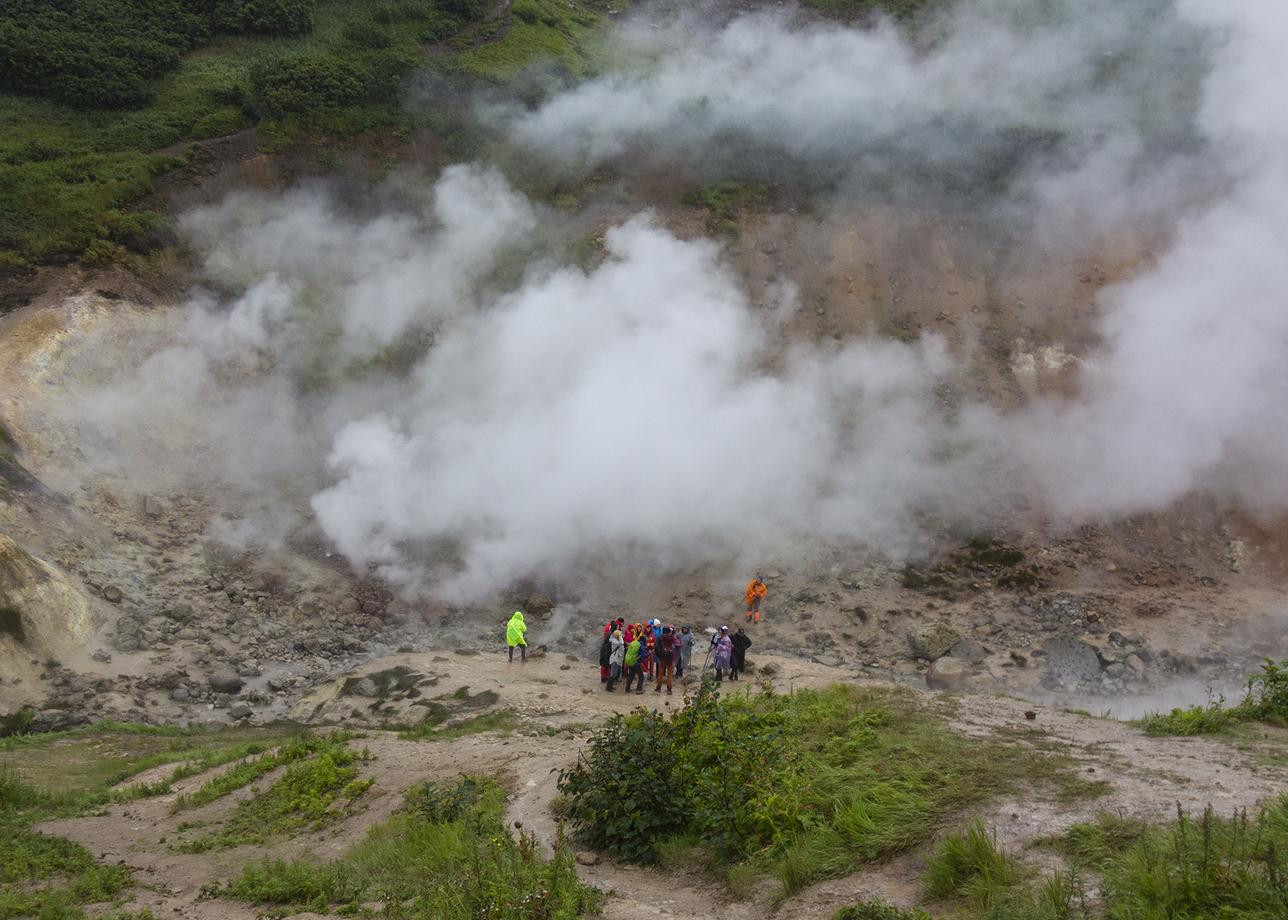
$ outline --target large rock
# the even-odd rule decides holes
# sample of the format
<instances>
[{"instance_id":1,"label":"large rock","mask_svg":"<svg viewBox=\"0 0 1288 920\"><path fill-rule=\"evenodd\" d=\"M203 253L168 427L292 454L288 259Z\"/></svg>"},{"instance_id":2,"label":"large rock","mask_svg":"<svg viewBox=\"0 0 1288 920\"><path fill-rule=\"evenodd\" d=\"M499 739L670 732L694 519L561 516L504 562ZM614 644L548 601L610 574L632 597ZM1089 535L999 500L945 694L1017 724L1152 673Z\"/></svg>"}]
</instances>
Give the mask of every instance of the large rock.
<instances>
[{"instance_id":1,"label":"large rock","mask_svg":"<svg viewBox=\"0 0 1288 920\"><path fill-rule=\"evenodd\" d=\"M907 638L914 657L930 661L934 661L946 655L962 638L960 634L945 622L939 622L931 624L923 624L911 627L908 631Z\"/></svg>"},{"instance_id":2,"label":"large rock","mask_svg":"<svg viewBox=\"0 0 1288 920\"><path fill-rule=\"evenodd\" d=\"M961 691L967 688L970 681L977 673L974 667L965 659L950 657L942 657L931 664L926 674L926 684L933 689L951 691Z\"/></svg>"},{"instance_id":3,"label":"large rock","mask_svg":"<svg viewBox=\"0 0 1288 920\"><path fill-rule=\"evenodd\" d=\"M1100 682L1102 663L1096 647L1072 637L1061 637L1048 642L1045 647L1047 662L1047 670L1042 683L1052 689L1086 687Z\"/></svg>"},{"instance_id":4,"label":"large rock","mask_svg":"<svg viewBox=\"0 0 1288 920\"><path fill-rule=\"evenodd\" d=\"M982 664L990 653L988 649L981 643L972 639L963 639L955 644L948 653L950 657L962 659L974 665Z\"/></svg>"},{"instance_id":5,"label":"large rock","mask_svg":"<svg viewBox=\"0 0 1288 920\"><path fill-rule=\"evenodd\" d=\"M235 694L242 689L244 682L242 678L234 674L219 674L208 677L208 684L213 691L221 693Z\"/></svg>"},{"instance_id":6,"label":"large rock","mask_svg":"<svg viewBox=\"0 0 1288 920\"><path fill-rule=\"evenodd\" d=\"M525 613L543 620L548 618L555 607L555 602L549 597L541 593L532 593L525 599Z\"/></svg>"}]
</instances>

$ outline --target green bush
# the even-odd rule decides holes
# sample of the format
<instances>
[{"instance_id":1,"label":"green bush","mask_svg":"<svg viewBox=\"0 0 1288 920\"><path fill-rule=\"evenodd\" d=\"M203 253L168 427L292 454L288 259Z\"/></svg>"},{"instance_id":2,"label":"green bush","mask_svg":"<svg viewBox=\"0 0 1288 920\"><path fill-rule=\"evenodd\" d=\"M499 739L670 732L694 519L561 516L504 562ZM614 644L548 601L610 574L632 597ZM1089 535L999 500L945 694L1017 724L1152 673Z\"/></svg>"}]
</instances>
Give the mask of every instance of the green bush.
<instances>
[{"instance_id":1,"label":"green bush","mask_svg":"<svg viewBox=\"0 0 1288 920\"><path fill-rule=\"evenodd\" d=\"M1260 672L1249 678L1244 697L1240 703L1227 708L1224 696L1211 697L1206 705L1196 705L1186 708L1174 708L1169 713L1147 715L1138 722L1150 734L1184 736L1219 733L1241 722L1264 721L1279 724L1288 723L1288 661L1277 662L1267 659Z\"/></svg>"},{"instance_id":2,"label":"green bush","mask_svg":"<svg viewBox=\"0 0 1288 920\"><path fill-rule=\"evenodd\" d=\"M224 105L204 115L193 124L191 135L198 140L210 139L225 136L236 132L247 126L248 120L242 108L236 105Z\"/></svg>"},{"instance_id":3,"label":"green bush","mask_svg":"<svg viewBox=\"0 0 1288 920\"><path fill-rule=\"evenodd\" d=\"M195 46L208 33L208 22L183 0L65 0L59 4L35 0L9 0L0 9L0 84L15 90L48 97L78 108L109 108L137 106L149 98L149 81L177 66L182 53Z\"/></svg>"},{"instance_id":4,"label":"green bush","mask_svg":"<svg viewBox=\"0 0 1288 920\"><path fill-rule=\"evenodd\" d=\"M776 873L786 894L821 878L843 875L863 863L912 848L930 836L945 815L1018 785L1045 784L1062 800L1103 793L1103 787L1085 783L1068 762L1021 745L957 735L902 694L842 686L780 695L768 691L722 699L706 685L695 699L668 719L645 710L613 718L592 737L586 755L558 781L577 840L628 861L652 863L674 843L704 847L713 865L733 871L739 865Z\"/></svg>"},{"instance_id":5,"label":"green bush","mask_svg":"<svg viewBox=\"0 0 1288 920\"><path fill-rule=\"evenodd\" d=\"M309 113L322 109L347 105L360 99L364 92L364 73L350 61L332 54L319 52L301 52L281 56L253 67L250 74L253 102L259 111L266 114Z\"/></svg>"},{"instance_id":6,"label":"green bush","mask_svg":"<svg viewBox=\"0 0 1288 920\"><path fill-rule=\"evenodd\" d=\"M215 30L238 34L254 34L291 36L310 32L313 26L314 0L208 0L208 20Z\"/></svg>"}]
</instances>

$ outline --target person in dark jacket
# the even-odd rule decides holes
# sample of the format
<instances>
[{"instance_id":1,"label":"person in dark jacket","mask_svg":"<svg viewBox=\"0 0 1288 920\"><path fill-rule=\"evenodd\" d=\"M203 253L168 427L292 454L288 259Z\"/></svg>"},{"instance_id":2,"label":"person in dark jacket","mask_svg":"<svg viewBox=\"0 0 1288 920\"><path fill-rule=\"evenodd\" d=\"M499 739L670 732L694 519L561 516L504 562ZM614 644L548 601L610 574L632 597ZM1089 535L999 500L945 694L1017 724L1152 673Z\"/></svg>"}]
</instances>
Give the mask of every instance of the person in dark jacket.
<instances>
[{"instance_id":1,"label":"person in dark jacket","mask_svg":"<svg viewBox=\"0 0 1288 920\"><path fill-rule=\"evenodd\" d=\"M678 648L677 640L671 627L663 627L661 634L656 641L656 656L657 660L655 693L660 691L665 680L668 695L672 693L673 679L673 667Z\"/></svg>"},{"instance_id":2,"label":"person in dark jacket","mask_svg":"<svg viewBox=\"0 0 1288 920\"><path fill-rule=\"evenodd\" d=\"M675 678L682 678L691 661L694 640L689 625L684 625L681 629L678 639L679 645Z\"/></svg>"},{"instance_id":3,"label":"person in dark jacket","mask_svg":"<svg viewBox=\"0 0 1288 920\"><path fill-rule=\"evenodd\" d=\"M739 679L739 673L745 669L745 660L746 650L752 645L752 641L746 633L744 628L740 627L737 632L732 638L732 648L730 674L730 678L735 681Z\"/></svg>"},{"instance_id":4,"label":"person in dark jacket","mask_svg":"<svg viewBox=\"0 0 1288 920\"><path fill-rule=\"evenodd\" d=\"M601 683L607 683L610 678L612 645L611 642L611 628L605 632L605 633L599 652L600 677Z\"/></svg>"}]
</instances>

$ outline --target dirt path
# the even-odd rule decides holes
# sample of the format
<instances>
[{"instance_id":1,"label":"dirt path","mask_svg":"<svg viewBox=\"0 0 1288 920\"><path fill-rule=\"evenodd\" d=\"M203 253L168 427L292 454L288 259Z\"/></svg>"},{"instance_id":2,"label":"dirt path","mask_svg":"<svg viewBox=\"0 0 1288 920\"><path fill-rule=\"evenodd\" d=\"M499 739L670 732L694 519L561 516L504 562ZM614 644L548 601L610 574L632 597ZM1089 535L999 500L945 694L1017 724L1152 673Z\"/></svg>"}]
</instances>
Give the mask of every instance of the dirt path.
<instances>
[{"instance_id":1,"label":"dirt path","mask_svg":"<svg viewBox=\"0 0 1288 920\"><path fill-rule=\"evenodd\" d=\"M444 742L402 740L394 733L374 732L353 743L367 746L374 757L362 770L375 781L359 812L332 827L273 847L272 856L334 859L397 808L407 788L426 779L447 780L466 772L496 775L512 790L508 817L550 847L558 832L551 808L558 772L574 763L591 725L642 704L663 709L680 704L682 696L606 694L599 687L594 670L554 655L511 666L498 656L408 654L372 663L360 675L399 665L435 675L434 690L450 698L459 687L496 692L499 704L516 712L523 727L513 734L479 734ZM1001 800L982 816L1007 849L1022 850L1034 841L1105 810L1154 819L1165 819L1177 805L1196 810L1211 802L1221 813L1248 806L1288 790L1288 767L1220 741L1148 737L1129 725L995 697L957 697L940 702L960 730L980 737L1002 732L1042 745L1066 748L1084 768L1112 786L1111 794L1066 808L1041 800ZM76 839L103 860L130 865L140 883L138 902L162 916L249 919L255 912L226 901L200 901L201 886L228 879L246 864L270 853L254 846L190 856L167 849L182 822L215 820L251 793L246 789L201 808L170 815L175 797L198 787L208 776L197 776L179 783L171 794L107 809L102 815L48 823L42 830ZM767 906L764 891L743 893L752 898L743 901L699 873L618 866L607 859L578 867L584 880L610 894L603 914L611 920L633 920L662 916L700 920L750 920L754 918L829 918L837 907L877 895L899 905L916 901L923 858L915 852L843 878L818 883L774 910ZM764 657L760 665L775 664L779 689L824 685L851 675L819 664ZM1271 750L1285 743L1286 733L1266 731ZM1025 710L1037 711L1037 719L1026 720Z\"/></svg>"}]
</instances>

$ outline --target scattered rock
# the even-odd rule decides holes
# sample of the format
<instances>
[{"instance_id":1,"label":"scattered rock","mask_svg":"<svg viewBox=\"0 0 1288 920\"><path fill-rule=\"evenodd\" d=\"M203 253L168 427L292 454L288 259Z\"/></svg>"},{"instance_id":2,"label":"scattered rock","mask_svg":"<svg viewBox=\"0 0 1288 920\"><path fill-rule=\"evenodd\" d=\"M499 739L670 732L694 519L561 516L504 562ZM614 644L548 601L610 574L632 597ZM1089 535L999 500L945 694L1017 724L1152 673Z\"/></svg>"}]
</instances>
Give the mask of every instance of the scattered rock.
<instances>
[{"instance_id":1,"label":"scattered rock","mask_svg":"<svg viewBox=\"0 0 1288 920\"><path fill-rule=\"evenodd\" d=\"M98 649L91 655L91 659L97 662L104 663L109 663L112 661L112 657L110 653L103 649Z\"/></svg>"},{"instance_id":2,"label":"scattered rock","mask_svg":"<svg viewBox=\"0 0 1288 920\"><path fill-rule=\"evenodd\" d=\"M949 657L963 659L976 666L983 663L989 654L989 650L978 641L970 639L963 639L955 644L948 652Z\"/></svg>"},{"instance_id":3,"label":"scattered rock","mask_svg":"<svg viewBox=\"0 0 1288 920\"><path fill-rule=\"evenodd\" d=\"M961 635L944 621L911 627L908 631L907 638L914 657L930 661L934 661L942 657L962 639Z\"/></svg>"},{"instance_id":4,"label":"scattered rock","mask_svg":"<svg viewBox=\"0 0 1288 920\"><path fill-rule=\"evenodd\" d=\"M1037 716L1037 712L1033 710L1026 710L1024 713L1026 720L1032 721L1036 720Z\"/></svg>"},{"instance_id":5,"label":"scattered rock","mask_svg":"<svg viewBox=\"0 0 1288 920\"><path fill-rule=\"evenodd\" d=\"M229 710L229 716L235 720L243 720L249 718L253 713L252 707L244 703L232 706Z\"/></svg>"},{"instance_id":6,"label":"scattered rock","mask_svg":"<svg viewBox=\"0 0 1288 920\"><path fill-rule=\"evenodd\" d=\"M601 861L601 857L599 854L587 851L577 851L575 855L576 862L580 865L587 866L592 866L599 865Z\"/></svg>"},{"instance_id":7,"label":"scattered rock","mask_svg":"<svg viewBox=\"0 0 1288 920\"><path fill-rule=\"evenodd\" d=\"M525 613L543 619L548 619L555 606L554 601L546 595L539 593L532 593L525 599Z\"/></svg>"},{"instance_id":8,"label":"scattered rock","mask_svg":"<svg viewBox=\"0 0 1288 920\"><path fill-rule=\"evenodd\" d=\"M1072 688L1083 687L1100 681L1102 665L1096 648L1078 639L1063 637L1048 642L1045 648L1048 659L1048 668L1042 682L1049 688Z\"/></svg>"},{"instance_id":9,"label":"scattered rock","mask_svg":"<svg viewBox=\"0 0 1288 920\"><path fill-rule=\"evenodd\" d=\"M101 591L102 598L112 604L120 604L125 597L121 589L115 585L110 584L104 586Z\"/></svg>"},{"instance_id":10,"label":"scattered rock","mask_svg":"<svg viewBox=\"0 0 1288 920\"><path fill-rule=\"evenodd\" d=\"M216 692L232 694L239 692L244 685L244 680L234 674L221 674L219 675L213 675L208 678L208 683L211 689Z\"/></svg>"},{"instance_id":11,"label":"scattered rock","mask_svg":"<svg viewBox=\"0 0 1288 920\"><path fill-rule=\"evenodd\" d=\"M958 691L964 689L971 678L975 676L976 672L973 666L967 661L959 658L942 657L932 663L926 674L926 682L928 687L939 690Z\"/></svg>"}]
</instances>

